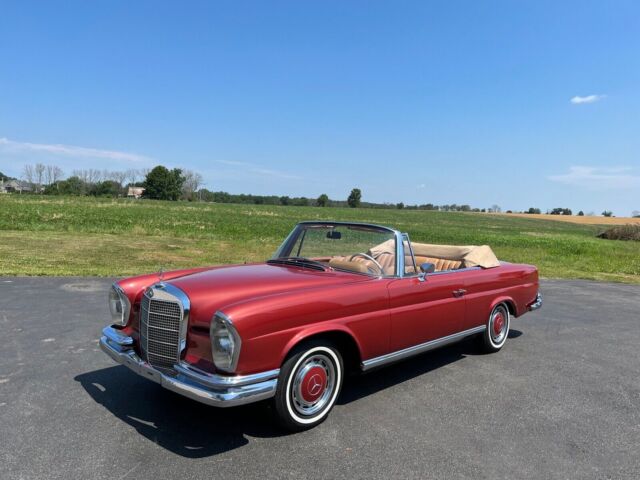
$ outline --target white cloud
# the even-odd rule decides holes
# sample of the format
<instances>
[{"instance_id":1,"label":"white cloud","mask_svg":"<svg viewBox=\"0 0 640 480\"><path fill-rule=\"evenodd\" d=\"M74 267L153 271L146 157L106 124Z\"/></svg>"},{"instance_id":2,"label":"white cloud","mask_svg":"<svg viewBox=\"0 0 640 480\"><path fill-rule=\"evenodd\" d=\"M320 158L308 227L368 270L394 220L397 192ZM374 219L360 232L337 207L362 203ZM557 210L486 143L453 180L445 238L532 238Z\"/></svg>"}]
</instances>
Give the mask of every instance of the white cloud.
<instances>
[{"instance_id":1,"label":"white cloud","mask_svg":"<svg viewBox=\"0 0 640 480\"><path fill-rule=\"evenodd\" d=\"M594 103L603 99L607 96L603 94L593 94L586 96L575 96L570 99L571 103L576 105L585 104L589 104Z\"/></svg>"},{"instance_id":2,"label":"white cloud","mask_svg":"<svg viewBox=\"0 0 640 480\"><path fill-rule=\"evenodd\" d=\"M145 163L152 161L149 157L133 153L119 151L90 148L78 146L58 144L43 144L13 141L6 138L0 138L0 149L11 152L38 152L64 156L107 159L126 162Z\"/></svg>"},{"instance_id":3,"label":"white cloud","mask_svg":"<svg viewBox=\"0 0 640 480\"><path fill-rule=\"evenodd\" d=\"M426 188L426 184L422 183L422 184L417 185L417 189L424 189Z\"/></svg>"},{"instance_id":4,"label":"white cloud","mask_svg":"<svg viewBox=\"0 0 640 480\"><path fill-rule=\"evenodd\" d=\"M571 166L568 173L549 176L548 179L552 181L569 185L587 188L595 190L626 189L640 187L640 176L635 174L631 167L601 167L579 166Z\"/></svg>"},{"instance_id":5,"label":"white cloud","mask_svg":"<svg viewBox=\"0 0 640 480\"><path fill-rule=\"evenodd\" d=\"M242 172L248 172L250 173L268 176L286 179L302 179L302 177L298 175L286 172L264 168L262 166L246 162L231 161L221 160L217 160L216 163L236 167Z\"/></svg>"}]
</instances>

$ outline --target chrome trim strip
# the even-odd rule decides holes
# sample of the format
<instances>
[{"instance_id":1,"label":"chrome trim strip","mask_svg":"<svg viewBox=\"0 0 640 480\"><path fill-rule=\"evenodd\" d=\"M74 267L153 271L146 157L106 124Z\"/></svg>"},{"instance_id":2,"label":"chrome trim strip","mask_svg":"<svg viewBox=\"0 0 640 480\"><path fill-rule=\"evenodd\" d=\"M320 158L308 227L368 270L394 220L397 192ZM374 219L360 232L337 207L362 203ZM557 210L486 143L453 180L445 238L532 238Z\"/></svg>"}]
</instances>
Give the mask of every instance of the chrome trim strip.
<instances>
[{"instance_id":1,"label":"chrome trim strip","mask_svg":"<svg viewBox=\"0 0 640 480\"><path fill-rule=\"evenodd\" d=\"M296 226L301 225L313 225L332 226L336 225L345 226L349 226L372 227L370 228L385 230L391 232L398 232L392 228L387 226L369 223L359 222L337 221L313 220L307 220L305 221L301 221L296 224Z\"/></svg>"},{"instance_id":2,"label":"chrome trim strip","mask_svg":"<svg viewBox=\"0 0 640 480\"><path fill-rule=\"evenodd\" d=\"M105 335L100 338L99 344L101 349L115 361L127 367L136 373L159 384L163 387L192 399L211 406L224 407L246 404L270 398L275 395L279 370L273 370L250 375L229 377L213 374L208 374L182 362L174 366L174 372L169 373L155 369L148 363L138 357L133 349L113 342Z\"/></svg>"},{"instance_id":3,"label":"chrome trim strip","mask_svg":"<svg viewBox=\"0 0 640 480\"><path fill-rule=\"evenodd\" d=\"M446 274L457 273L466 271L477 270L482 270L482 267L476 266L472 266L474 267L466 267L458 269L449 270L445 270L434 272L427 274L427 276L441 275Z\"/></svg>"},{"instance_id":4,"label":"chrome trim strip","mask_svg":"<svg viewBox=\"0 0 640 480\"><path fill-rule=\"evenodd\" d=\"M543 301L542 299L542 295L539 293L537 293L535 301L530 305L528 306L528 310L530 311L534 311L540 309L542 306Z\"/></svg>"},{"instance_id":5,"label":"chrome trim strip","mask_svg":"<svg viewBox=\"0 0 640 480\"><path fill-rule=\"evenodd\" d=\"M272 379L278 377L280 370L276 369L249 375L243 375L225 376L207 373L185 362L179 364L175 364L174 369L178 372L190 376L196 379L201 383L208 385L214 388L221 388L233 386L239 386L246 385Z\"/></svg>"},{"instance_id":6,"label":"chrome trim strip","mask_svg":"<svg viewBox=\"0 0 640 480\"><path fill-rule=\"evenodd\" d=\"M486 325L482 325L447 336L436 339L417 345L400 350L364 361L362 363L362 370L365 371L415 355L426 352L457 341L474 334L482 332L486 329Z\"/></svg>"},{"instance_id":7,"label":"chrome trim strip","mask_svg":"<svg viewBox=\"0 0 640 480\"><path fill-rule=\"evenodd\" d=\"M403 237L402 233L396 230L393 230L395 236L396 244L396 268L395 277L402 278L406 276L405 272L404 259L404 252Z\"/></svg>"},{"instance_id":8,"label":"chrome trim strip","mask_svg":"<svg viewBox=\"0 0 640 480\"><path fill-rule=\"evenodd\" d=\"M405 239L409 248L409 252L413 263L414 272L419 274L418 270L418 266L416 262L414 253L411 241L410 240L408 233L404 233L403 236L403 255L404 253L404 241Z\"/></svg>"},{"instance_id":9,"label":"chrome trim strip","mask_svg":"<svg viewBox=\"0 0 640 480\"><path fill-rule=\"evenodd\" d=\"M124 335L121 331L116 329L112 327L105 327L102 331L103 336L104 336L110 341L124 347L132 346L134 342L132 337Z\"/></svg>"}]
</instances>

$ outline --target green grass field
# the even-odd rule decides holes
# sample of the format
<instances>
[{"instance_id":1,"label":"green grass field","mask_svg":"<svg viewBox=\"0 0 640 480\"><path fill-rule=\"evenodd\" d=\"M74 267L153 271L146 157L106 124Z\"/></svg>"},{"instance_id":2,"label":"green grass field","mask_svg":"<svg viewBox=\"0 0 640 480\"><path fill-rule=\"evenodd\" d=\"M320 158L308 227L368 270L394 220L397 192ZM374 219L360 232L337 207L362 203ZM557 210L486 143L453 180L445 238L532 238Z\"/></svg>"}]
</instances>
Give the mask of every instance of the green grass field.
<instances>
[{"instance_id":1,"label":"green grass field","mask_svg":"<svg viewBox=\"0 0 640 480\"><path fill-rule=\"evenodd\" d=\"M594 236L603 227L488 214L395 210L352 209L214 204L84 198L43 197L4 195L0 197L0 275L80 275L123 276L171 268L257 261L268 258L297 221L320 219L348 220L393 226L409 233L413 240L428 243L457 244L489 244L501 260L536 264L544 278L577 278L634 283L640 283L640 243L599 239Z\"/></svg>"}]
</instances>

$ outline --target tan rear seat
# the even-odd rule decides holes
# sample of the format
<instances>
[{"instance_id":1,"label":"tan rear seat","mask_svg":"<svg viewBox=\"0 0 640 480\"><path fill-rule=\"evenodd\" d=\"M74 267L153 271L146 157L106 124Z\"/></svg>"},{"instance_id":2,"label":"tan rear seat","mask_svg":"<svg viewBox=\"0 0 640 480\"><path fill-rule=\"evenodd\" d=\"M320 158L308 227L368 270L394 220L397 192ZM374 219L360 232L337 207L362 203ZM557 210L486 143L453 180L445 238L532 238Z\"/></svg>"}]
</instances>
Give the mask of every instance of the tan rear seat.
<instances>
[{"instance_id":1,"label":"tan rear seat","mask_svg":"<svg viewBox=\"0 0 640 480\"><path fill-rule=\"evenodd\" d=\"M377 273L378 269L372 262L360 256L355 256L351 261L349 256L343 257L334 257L329 262L330 266L342 269L349 270L361 273ZM455 270L463 267L462 261L423 256L415 256L416 264L419 270L421 264L426 263L433 263L435 266L435 271L442 271ZM382 266L385 275L394 275L395 271L395 255L387 252L382 252L376 259L378 263ZM414 273L411 257L405 257L406 273Z\"/></svg>"},{"instance_id":2,"label":"tan rear seat","mask_svg":"<svg viewBox=\"0 0 640 480\"><path fill-rule=\"evenodd\" d=\"M435 271L441 271L454 270L458 269L462 267L462 261L453 260L449 260L440 258L421 256L416 256L416 263L419 269L421 264L426 263L431 263L435 265Z\"/></svg>"}]
</instances>

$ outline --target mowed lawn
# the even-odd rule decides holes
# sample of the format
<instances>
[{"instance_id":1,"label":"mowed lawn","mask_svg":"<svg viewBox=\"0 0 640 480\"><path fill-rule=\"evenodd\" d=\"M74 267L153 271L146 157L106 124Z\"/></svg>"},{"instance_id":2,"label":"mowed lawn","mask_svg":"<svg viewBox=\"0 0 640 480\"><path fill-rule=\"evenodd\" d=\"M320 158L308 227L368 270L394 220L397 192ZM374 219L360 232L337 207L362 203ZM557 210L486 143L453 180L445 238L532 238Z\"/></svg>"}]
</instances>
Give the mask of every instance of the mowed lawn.
<instances>
[{"instance_id":1,"label":"mowed lawn","mask_svg":"<svg viewBox=\"0 0 640 480\"><path fill-rule=\"evenodd\" d=\"M392 226L409 233L412 239L419 242L463 245L489 244L501 260L538 265L543 278L575 278L640 283L640 243L599 239L595 235L605 227L500 215L422 211L214 204L198 203L2 195L0 199L0 275L77 275L124 276L170 268L260 261L269 258L297 221L306 220L338 220L368 222Z\"/></svg>"}]
</instances>

